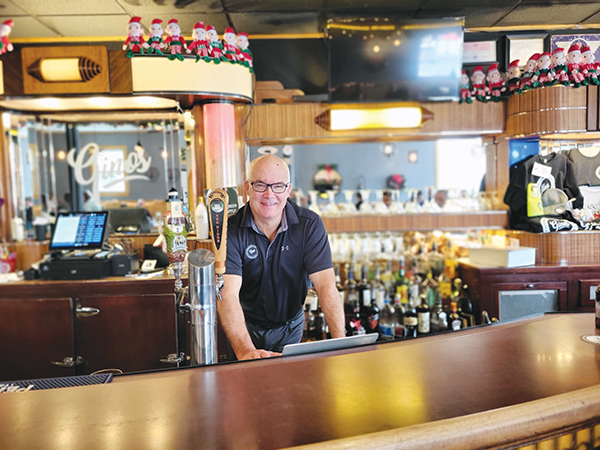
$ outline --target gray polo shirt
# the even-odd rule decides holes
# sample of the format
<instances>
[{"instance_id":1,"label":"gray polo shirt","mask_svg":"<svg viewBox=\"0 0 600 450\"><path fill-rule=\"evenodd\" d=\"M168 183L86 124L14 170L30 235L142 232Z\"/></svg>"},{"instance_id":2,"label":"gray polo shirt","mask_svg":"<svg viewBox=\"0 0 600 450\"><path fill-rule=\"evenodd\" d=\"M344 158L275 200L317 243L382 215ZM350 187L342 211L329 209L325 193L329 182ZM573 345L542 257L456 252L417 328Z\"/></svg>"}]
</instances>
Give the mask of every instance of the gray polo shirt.
<instances>
[{"instance_id":1,"label":"gray polo shirt","mask_svg":"<svg viewBox=\"0 0 600 450\"><path fill-rule=\"evenodd\" d=\"M330 249L324 224L318 215L308 209L300 207L288 200L277 235L272 242L256 227L249 203L228 219L226 274L242 275L242 285L240 291L240 302L247 321L264 327L273 328L283 325L301 311L307 292L308 275L333 267Z\"/></svg>"}]
</instances>

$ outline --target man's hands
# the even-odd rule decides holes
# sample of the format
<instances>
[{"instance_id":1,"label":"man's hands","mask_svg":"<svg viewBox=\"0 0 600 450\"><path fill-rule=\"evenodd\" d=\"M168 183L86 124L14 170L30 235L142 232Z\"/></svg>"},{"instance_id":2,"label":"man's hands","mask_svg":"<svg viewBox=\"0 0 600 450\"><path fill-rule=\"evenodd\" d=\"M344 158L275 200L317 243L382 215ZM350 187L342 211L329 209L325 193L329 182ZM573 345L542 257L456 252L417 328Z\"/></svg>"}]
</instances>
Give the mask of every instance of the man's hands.
<instances>
[{"instance_id":1,"label":"man's hands","mask_svg":"<svg viewBox=\"0 0 600 450\"><path fill-rule=\"evenodd\" d=\"M267 358L275 356L281 356L281 353L263 350L252 350L245 352L240 355L236 355L239 360L247 360L256 359Z\"/></svg>"}]
</instances>

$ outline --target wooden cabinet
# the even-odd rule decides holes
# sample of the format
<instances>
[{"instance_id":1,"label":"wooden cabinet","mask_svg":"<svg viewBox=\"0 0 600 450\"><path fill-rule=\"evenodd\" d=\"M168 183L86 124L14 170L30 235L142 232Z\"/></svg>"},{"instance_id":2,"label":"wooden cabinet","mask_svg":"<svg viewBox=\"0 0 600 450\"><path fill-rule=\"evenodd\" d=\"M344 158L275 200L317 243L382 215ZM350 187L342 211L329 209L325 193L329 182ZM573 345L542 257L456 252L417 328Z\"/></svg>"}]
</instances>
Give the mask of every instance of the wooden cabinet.
<instances>
[{"instance_id":1,"label":"wooden cabinet","mask_svg":"<svg viewBox=\"0 0 600 450\"><path fill-rule=\"evenodd\" d=\"M123 279L70 282L29 282L1 285L0 294L0 381L90 374L102 369L118 369L124 372L132 372L173 367L177 364L160 362L171 354L179 354L176 299L173 290L173 279L149 280L137 282Z\"/></svg>"},{"instance_id":2,"label":"wooden cabinet","mask_svg":"<svg viewBox=\"0 0 600 450\"><path fill-rule=\"evenodd\" d=\"M0 381L66 376L75 375L75 366L62 361L66 358L72 358L74 354L74 346L72 304L71 298L64 297L49 299L0 299ZM52 363L61 363L63 367Z\"/></svg>"},{"instance_id":3,"label":"wooden cabinet","mask_svg":"<svg viewBox=\"0 0 600 450\"><path fill-rule=\"evenodd\" d=\"M552 310L565 311L592 311L595 305L594 300L595 289L600 283L600 266L574 266L540 265L517 268L483 268L462 262L459 267L460 275L464 282L468 284L478 319L483 310L487 311L491 317L496 317L502 320L501 314L502 304L510 294L518 293L523 302L531 302L531 309L533 313ZM523 304L523 311L527 312L527 308Z\"/></svg>"}]
</instances>

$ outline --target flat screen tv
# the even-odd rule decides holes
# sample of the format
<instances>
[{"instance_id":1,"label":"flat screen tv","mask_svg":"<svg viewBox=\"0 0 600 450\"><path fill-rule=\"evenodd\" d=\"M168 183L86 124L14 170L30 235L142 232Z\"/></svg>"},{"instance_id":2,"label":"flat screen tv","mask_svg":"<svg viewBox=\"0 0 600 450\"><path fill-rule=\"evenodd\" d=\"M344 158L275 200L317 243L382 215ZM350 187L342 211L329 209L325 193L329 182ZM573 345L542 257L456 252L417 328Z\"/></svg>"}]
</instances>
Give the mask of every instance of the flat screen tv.
<instances>
[{"instance_id":1,"label":"flat screen tv","mask_svg":"<svg viewBox=\"0 0 600 450\"><path fill-rule=\"evenodd\" d=\"M459 100L459 86L462 68L463 36L463 18L420 20L383 19L351 19L330 21L327 26L328 62L328 93L330 103L384 102L407 101L421 102Z\"/></svg>"},{"instance_id":2,"label":"flat screen tv","mask_svg":"<svg viewBox=\"0 0 600 450\"><path fill-rule=\"evenodd\" d=\"M68 250L98 250L102 248L107 235L108 215L108 211L101 211L99 212L63 212L58 214L50 242L49 246L49 250L55 251Z\"/></svg>"},{"instance_id":3,"label":"flat screen tv","mask_svg":"<svg viewBox=\"0 0 600 450\"><path fill-rule=\"evenodd\" d=\"M129 234L148 233L152 230L152 221L148 211L144 208L118 208L118 209L109 209L109 223L112 232Z\"/></svg>"}]
</instances>

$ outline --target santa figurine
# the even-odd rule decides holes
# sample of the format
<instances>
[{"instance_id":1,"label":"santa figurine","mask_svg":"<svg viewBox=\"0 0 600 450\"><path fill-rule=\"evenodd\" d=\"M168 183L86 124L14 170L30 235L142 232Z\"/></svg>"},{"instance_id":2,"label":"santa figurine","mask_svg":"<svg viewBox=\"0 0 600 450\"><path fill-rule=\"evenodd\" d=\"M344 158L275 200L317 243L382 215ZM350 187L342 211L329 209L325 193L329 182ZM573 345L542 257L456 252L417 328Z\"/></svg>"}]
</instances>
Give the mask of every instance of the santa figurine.
<instances>
[{"instance_id":1,"label":"santa figurine","mask_svg":"<svg viewBox=\"0 0 600 450\"><path fill-rule=\"evenodd\" d=\"M209 62L208 43L206 39L206 33L205 26L203 22L198 22L194 25L193 34L193 39L192 43L188 46L186 51L188 54L195 50L196 56L196 63L202 59L207 62Z\"/></svg>"},{"instance_id":2,"label":"santa figurine","mask_svg":"<svg viewBox=\"0 0 600 450\"><path fill-rule=\"evenodd\" d=\"M236 63L238 60L239 49L238 49L236 41L236 34L233 28L227 27L224 32L223 37L223 45L224 53L222 59L231 63Z\"/></svg>"},{"instance_id":3,"label":"santa figurine","mask_svg":"<svg viewBox=\"0 0 600 450\"><path fill-rule=\"evenodd\" d=\"M167 32L169 35L165 40L165 42L168 46L169 52L168 59L173 60L176 58L181 61L184 61L184 57L181 53L182 49L186 47L186 42L181 34L181 30L177 19L170 19L167 24Z\"/></svg>"},{"instance_id":4,"label":"santa figurine","mask_svg":"<svg viewBox=\"0 0 600 450\"><path fill-rule=\"evenodd\" d=\"M164 39L164 31L162 27L162 20L157 18L152 21L150 27L150 33L146 42L143 46L144 48L148 49L148 53L151 54L155 53L160 55L164 55L162 49L166 46L163 41Z\"/></svg>"},{"instance_id":5,"label":"santa figurine","mask_svg":"<svg viewBox=\"0 0 600 450\"><path fill-rule=\"evenodd\" d=\"M552 86L557 83L554 72L551 58L551 54L547 52L543 52L539 57L536 64L538 74L539 74L538 82L544 86Z\"/></svg>"},{"instance_id":6,"label":"santa figurine","mask_svg":"<svg viewBox=\"0 0 600 450\"><path fill-rule=\"evenodd\" d=\"M521 79L521 87L524 91L533 89L542 85L537 81L539 75L537 72L537 61L540 55L539 53L534 53L528 60L525 66L525 70L522 72Z\"/></svg>"},{"instance_id":7,"label":"santa figurine","mask_svg":"<svg viewBox=\"0 0 600 450\"><path fill-rule=\"evenodd\" d=\"M582 85L588 86L588 84L584 76L581 72L582 71L581 62L582 57L581 56L580 46L579 43L574 43L576 44L571 45L567 53L567 58L568 62L567 66L569 75L569 79L571 82L573 87L578 88Z\"/></svg>"},{"instance_id":8,"label":"santa figurine","mask_svg":"<svg viewBox=\"0 0 600 450\"><path fill-rule=\"evenodd\" d=\"M146 42L145 41L142 35L141 18L139 17L132 17L129 22L128 27L128 35L126 40L123 46L123 50L128 50L126 54L127 57L130 58L134 56L134 54L143 54L144 52L142 45Z\"/></svg>"},{"instance_id":9,"label":"santa figurine","mask_svg":"<svg viewBox=\"0 0 600 450\"><path fill-rule=\"evenodd\" d=\"M223 51L223 44L219 41L218 34L213 26L209 25L206 28L206 36L209 46L209 56L212 61L216 64L220 64Z\"/></svg>"},{"instance_id":10,"label":"santa figurine","mask_svg":"<svg viewBox=\"0 0 600 450\"><path fill-rule=\"evenodd\" d=\"M581 48L582 62L582 73L585 77L588 84L599 85L599 81L597 77L597 67L598 63L595 62L595 56L589 46L584 46Z\"/></svg>"},{"instance_id":11,"label":"santa figurine","mask_svg":"<svg viewBox=\"0 0 600 450\"><path fill-rule=\"evenodd\" d=\"M487 72L486 78L488 83L488 89L490 96L490 100L496 102L501 101L503 94L506 90L506 84L501 75L498 69L498 64L494 63L488 67Z\"/></svg>"},{"instance_id":12,"label":"santa figurine","mask_svg":"<svg viewBox=\"0 0 600 450\"><path fill-rule=\"evenodd\" d=\"M570 85L568 73L568 69L566 63L566 57L564 53L564 48L557 47L552 53L552 57L551 57L555 74L555 80L560 83L564 86L568 86Z\"/></svg>"},{"instance_id":13,"label":"santa figurine","mask_svg":"<svg viewBox=\"0 0 600 450\"><path fill-rule=\"evenodd\" d=\"M248 33L242 32L238 34L236 40L239 51L239 62L249 69L252 74L253 72L253 55L249 48L249 44Z\"/></svg>"},{"instance_id":14,"label":"santa figurine","mask_svg":"<svg viewBox=\"0 0 600 450\"><path fill-rule=\"evenodd\" d=\"M14 24L13 20L9 19L4 22L0 27L0 55L13 50L13 46L8 39L11 31Z\"/></svg>"},{"instance_id":15,"label":"santa figurine","mask_svg":"<svg viewBox=\"0 0 600 450\"><path fill-rule=\"evenodd\" d=\"M522 92L520 81L521 81L521 71L518 64L520 60L517 59L513 61L508 65L507 70L507 91L505 91L505 96L510 96L516 94L521 94Z\"/></svg>"},{"instance_id":16,"label":"santa figurine","mask_svg":"<svg viewBox=\"0 0 600 450\"><path fill-rule=\"evenodd\" d=\"M469 78L465 70L462 70L461 78L459 86L460 90L460 95L459 104L465 103L465 102L470 104L473 103L471 92L472 90L472 86L470 82Z\"/></svg>"},{"instance_id":17,"label":"santa figurine","mask_svg":"<svg viewBox=\"0 0 600 450\"><path fill-rule=\"evenodd\" d=\"M471 76L471 80L473 88L472 94L478 101L487 102L487 88L485 84L485 75L483 72L483 66L476 66L473 70Z\"/></svg>"}]
</instances>

